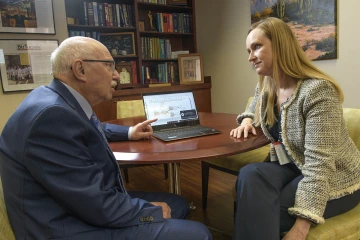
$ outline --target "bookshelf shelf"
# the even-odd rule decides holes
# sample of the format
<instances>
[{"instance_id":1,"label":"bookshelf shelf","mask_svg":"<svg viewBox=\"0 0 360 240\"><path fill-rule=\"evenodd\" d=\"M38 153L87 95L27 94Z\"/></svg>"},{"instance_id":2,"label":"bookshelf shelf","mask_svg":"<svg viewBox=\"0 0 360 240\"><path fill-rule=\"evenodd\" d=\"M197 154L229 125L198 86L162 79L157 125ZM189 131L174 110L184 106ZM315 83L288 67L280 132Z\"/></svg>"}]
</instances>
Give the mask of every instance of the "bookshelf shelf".
<instances>
[{"instance_id":1,"label":"bookshelf shelf","mask_svg":"<svg viewBox=\"0 0 360 240\"><path fill-rule=\"evenodd\" d=\"M125 55L116 55L118 56L113 56L114 59L135 59L139 57L137 55L133 56Z\"/></svg>"},{"instance_id":2,"label":"bookshelf shelf","mask_svg":"<svg viewBox=\"0 0 360 240\"><path fill-rule=\"evenodd\" d=\"M193 10L192 7L176 6L160 4L148 3L138 2L138 8L141 10L161 10L175 12L190 12Z\"/></svg>"},{"instance_id":3,"label":"bookshelf shelf","mask_svg":"<svg viewBox=\"0 0 360 240\"><path fill-rule=\"evenodd\" d=\"M190 53L197 53L197 48L196 39L195 0L187 0L187 6L178 6L144 2L149 1L161 2L158 0L65 0L66 15L74 24L67 24L69 36L79 35L83 35L100 40L105 40L100 36L111 33L133 33L134 51L135 55L121 55L113 56L114 60L118 63L125 61L132 64L131 72L133 81L130 86L123 86L116 90L113 98L119 98L129 100L142 98L138 93L149 89L149 83L157 82L162 83L171 83L171 87L152 87L150 91L174 91L184 89L193 89L198 92L198 99L204 98L207 102L211 103L210 94L211 83L185 86L179 84L178 73L177 59L170 58L172 52L187 51ZM116 111L114 104L115 101L112 100L107 103L101 104L95 110L102 121L113 119ZM105 44L111 53L114 48L111 44ZM211 104L206 106L203 110L211 110ZM157 31L149 31L151 26L155 27ZM112 10L111 17L109 11L106 13L110 5ZM145 30L140 30L139 23L141 23ZM123 49L117 49L118 54ZM95 16L99 16L96 21ZM110 20L105 20L107 16ZM105 111L107 107L111 108ZM125 95L122 94L126 91Z\"/></svg>"},{"instance_id":4,"label":"bookshelf shelf","mask_svg":"<svg viewBox=\"0 0 360 240\"><path fill-rule=\"evenodd\" d=\"M142 59L143 62L169 62L173 61L177 62L179 60L177 59Z\"/></svg>"},{"instance_id":5,"label":"bookshelf shelf","mask_svg":"<svg viewBox=\"0 0 360 240\"><path fill-rule=\"evenodd\" d=\"M149 31L144 31L140 32L140 35L143 36L152 36L156 37L173 36L180 36L178 37L185 36L192 36L195 34L191 33L182 33L166 32Z\"/></svg>"},{"instance_id":6,"label":"bookshelf shelf","mask_svg":"<svg viewBox=\"0 0 360 240\"><path fill-rule=\"evenodd\" d=\"M137 29L134 27L112 27L100 26L96 26L82 25L68 24L68 29L81 30L85 30L85 31L89 30L90 31L109 32L121 32L134 31Z\"/></svg>"}]
</instances>

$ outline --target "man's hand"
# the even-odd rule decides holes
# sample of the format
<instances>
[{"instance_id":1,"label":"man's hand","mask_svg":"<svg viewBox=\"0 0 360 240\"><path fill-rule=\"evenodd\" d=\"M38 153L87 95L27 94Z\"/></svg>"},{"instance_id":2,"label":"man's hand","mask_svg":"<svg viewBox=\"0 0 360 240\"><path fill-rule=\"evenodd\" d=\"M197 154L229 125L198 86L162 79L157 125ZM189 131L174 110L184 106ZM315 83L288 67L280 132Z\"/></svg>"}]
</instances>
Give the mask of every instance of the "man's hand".
<instances>
[{"instance_id":1,"label":"man's hand","mask_svg":"<svg viewBox=\"0 0 360 240\"><path fill-rule=\"evenodd\" d=\"M131 135L130 139L133 140L137 140L151 137L153 133L152 126L151 128L150 123L157 121L157 119L150 119L152 120L147 120L138 124L134 126L133 126L132 130L130 134Z\"/></svg>"},{"instance_id":2,"label":"man's hand","mask_svg":"<svg viewBox=\"0 0 360 240\"><path fill-rule=\"evenodd\" d=\"M164 218L171 218L171 208L166 204L168 203L162 202L149 202L152 204L156 206L158 206L162 207L163 217Z\"/></svg>"},{"instance_id":3,"label":"man's hand","mask_svg":"<svg viewBox=\"0 0 360 240\"><path fill-rule=\"evenodd\" d=\"M237 138L241 138L242 134L244 135L244 138L246 138L248 137L248 133L252 133L253 135L257 135L254 127L252 124L252 119L250 118L244 118L242 121L240 126L235 129L231 130L230 135L232 137Z\"/></svg>"}]
</instances>

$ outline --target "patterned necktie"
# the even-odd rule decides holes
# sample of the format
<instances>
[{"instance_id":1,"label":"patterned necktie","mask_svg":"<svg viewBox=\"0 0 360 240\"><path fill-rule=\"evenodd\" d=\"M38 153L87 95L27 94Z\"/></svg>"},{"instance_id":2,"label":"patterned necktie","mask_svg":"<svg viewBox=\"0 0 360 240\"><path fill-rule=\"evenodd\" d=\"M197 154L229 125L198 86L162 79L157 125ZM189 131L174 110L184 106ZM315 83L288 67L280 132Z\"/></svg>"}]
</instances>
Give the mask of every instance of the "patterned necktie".
<instances>
[{"instance_id":1,"label":"patterned necktie","mask_svg":"<svg viewBox=\"0 0 360 240\"><path fill-rule=\"evenodd\" d=\"M123 183L121 172L117 163L114 156L113 155L112 151L109 146L105 135L100 122L95 113L93 113L90 119L90 120L96 129L99 135L100 133L102 141L103 142L107 149L112 155L119 173L119 184L118 184L121 189L123 193L127 194L126 190Z\"/></svg>"},{"instance_id":2,"label":"patterned necktie","mask_svg":"<svg viewBox=\"0 0 360 240\"><path fill-rule=\"evenodd\" d=\"M101 126L101 124L95 113L93 113L91 117L91 121L92 123L95 127L102 137L102 141L104 142L107 147L109 147L108 144L106 137Z\"/></svg>"}]
</instances>

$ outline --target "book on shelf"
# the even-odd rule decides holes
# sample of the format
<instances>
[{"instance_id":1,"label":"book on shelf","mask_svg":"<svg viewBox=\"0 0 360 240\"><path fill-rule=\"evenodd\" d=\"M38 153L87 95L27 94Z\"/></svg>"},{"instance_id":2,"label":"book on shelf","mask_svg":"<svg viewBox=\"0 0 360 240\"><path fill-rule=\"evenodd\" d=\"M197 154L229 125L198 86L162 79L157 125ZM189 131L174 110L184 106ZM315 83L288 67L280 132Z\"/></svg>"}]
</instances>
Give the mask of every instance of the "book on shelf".
<instances>
[{"instance_id":1,"label":"book on shelf","mask_svg":"<svg viewBox=\"0 0 360 240\"><path fill-rule=\"evenodd\" d=\"M114 4L113 3L112 8L113 24L114 27L119 27L117 17L117 6L118 5Z\"/></svg>"},{"instance_id":2,"label":"book on shelf","mask_svg":"<svg viewBox=\"0 0 360 240\"><path fill-rule=\"evenodd\" d=\"M132 60L134 61L130 61L132 70L132 74L133 84L138 84L137 69L136 61Z\"/></svg>"},{"instance_id":3,"label":"book on shelf","mask_svg":"<svg viewBox=\"0 0 360 240\"><path fill-rule=\"evenodd\" d=\"M123 10L123 8L121 4L118 5L120 20L120 27L125 27L125 21L124 16L122 8Z\"/></svg>"},{"instance_id":4,"label":"book on shelf","mask_svg":"<svg viewBox=\"0 0 360 240\"><path fill-rule=\"evenodd\" d=\"M173 18L173 32L178 33L179 31L179 17L178 13L174 13L172 14Z\"/></svg>"},{"instance_id":5,"label":"book on shelf","mask_svg":"<svg viewBox=\"0 0 360 240\"><path fill-rule=\"evenodd\" d=\"M93 6L94 18L94 24L95 26L99 26L99 21L98 17L99 19L98 7L97 2L92 2Z\"/></svg>"},{"instance_id":6,"label":"book on shelf","mask_svg":"<svg viewBox=\"0 0 360 240\"><path fill-rule=\"evenodd\" d=\"M105 18L104 7L104 3L98 3L98 13L99 17L98 18L99 22L99 26L105 26Z\"/></svg>"},{"instance_id":7,"label":"book on shelf","mask_svg":"<svg viewBox=\"0 0 360 240\"><path fill-rule=\"evenodd\" d=\"M87 9L87 3L88 2L84 1L84 22L85 20L84 25L88 25Z\"/></svg>"},{"instance_id":8,"label":"book on shelf","mask_svg":"<svg viewBox=\"0 0 360 240\"><path fill-rule=\"evenodd\" d=\"M120 4L116 4L115 6L116 10L116 19L117 27L121 27L122 25L121 26L120 13Z\"/></svg>"},{"instance_id":9,"label":"book on shelf","mask_svg":"<svg viewBox=\"0 0 360 240\"><path fill-rule=\"evenodd\" d=\"M132 9L132 5L126 5L127 12L128 18L129 27L134 27Z\"/></svg>"},{"instance_id":10,"label":"book on shelf","mask_svg":"<svg viewBox=\"0 0 360 240\"><path fill-rule=\"evenodd\" d=\"M110 26L109 18L109 14L108 12L109 10L108 3L104 3L104 22L105 26Z\"/></svg>"},{"instance_id":11,"label":"book on shelf","mask_svg":"<svg viewBox=\"0 0 360 240\"><path fill-rule=\"evenodd\" d=\"M93 3L89 1L90 2L86 2L87 10L88 25L93 26L95 26L94 11L93 7Z\"/></svg>"},{"instance_id":12,"label":"book on shelf","mask_svg":"<svg viewBox=\"0 0 360 240\"><path fill-rule=\"evenodd\" d=\"M129 18L128 13L127 6L126 4L122 4L122 13L124 17L124 27L128 27L130 26L129 22Z\"/></svg>"},{"instance_id":13,"label":"book on shelf","mask_svg":"<svg viewBox=\"0 0 360 240\"><path fill-rule=\"evenodd\" d=\"M108 4L108 8L109 20L109 25L110 27L114 27L114 19L113 12L114 4Z\"/></svg>"}]
</instances>

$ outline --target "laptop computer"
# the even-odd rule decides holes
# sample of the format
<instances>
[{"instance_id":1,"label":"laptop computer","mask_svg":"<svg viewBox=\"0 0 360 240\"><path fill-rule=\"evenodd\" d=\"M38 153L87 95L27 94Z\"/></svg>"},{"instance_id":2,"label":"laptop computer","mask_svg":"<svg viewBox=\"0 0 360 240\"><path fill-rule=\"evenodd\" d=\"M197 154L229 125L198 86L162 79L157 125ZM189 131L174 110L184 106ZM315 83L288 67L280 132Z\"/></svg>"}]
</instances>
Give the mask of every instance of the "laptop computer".
<instances>
[{"instance_id":1,"label":"laptop computer","mask_svg":"<svg viewBox=\"0 0 360 240\"><path fill-rule=\"evenodd\" d=\"M179 92L168 92L146 93L142 94L145 112L147 119L151 119L158 118L158 120L151 124L153 131L153 135L157 138L163 141L172 141L176 140L220 133L220 131L215 129L200 125L200 121L196 107L194 97L192 91L183 91Z\"/></svg>"}]
</instances>

